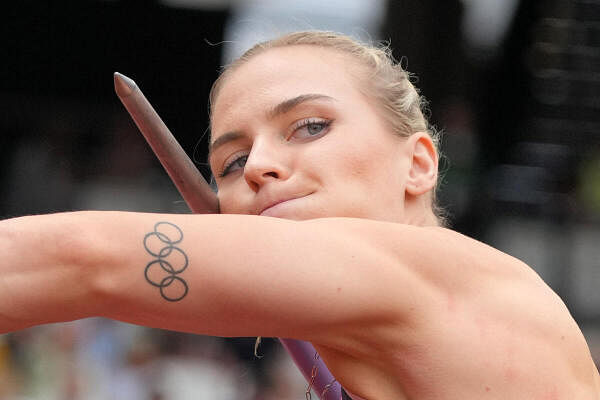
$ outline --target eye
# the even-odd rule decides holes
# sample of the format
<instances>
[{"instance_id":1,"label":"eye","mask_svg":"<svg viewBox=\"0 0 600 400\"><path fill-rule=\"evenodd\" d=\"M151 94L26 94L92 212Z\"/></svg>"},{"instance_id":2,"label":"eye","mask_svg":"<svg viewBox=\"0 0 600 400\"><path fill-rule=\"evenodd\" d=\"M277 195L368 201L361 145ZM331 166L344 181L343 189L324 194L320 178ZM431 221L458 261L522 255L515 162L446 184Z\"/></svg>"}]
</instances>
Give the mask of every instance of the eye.
<instances>
[{"instance_id":1,"label":"eye","mask_svg":"<svg viewBox=\"0 0 600 400\"><path fill-rule=\"evenodd\" d=\"M243 169L246 163L248 156L247 154L238 157L227 163L223 170L219 175L220 177L224 177L229 174L238 170Z\"/></svg>"},{"instance_id":2,"label":"eye","mask_svg":"<svg viewBox=\"0 0 600 400\"><path fill-rule=\"evenodd\" d=\"M333 121L320 118L307 118L296 122L292 125L291 130L292 133L288 136L288 140L300 140L317 137L326 133L332 122Z\"/></svg>"}]
</instances>

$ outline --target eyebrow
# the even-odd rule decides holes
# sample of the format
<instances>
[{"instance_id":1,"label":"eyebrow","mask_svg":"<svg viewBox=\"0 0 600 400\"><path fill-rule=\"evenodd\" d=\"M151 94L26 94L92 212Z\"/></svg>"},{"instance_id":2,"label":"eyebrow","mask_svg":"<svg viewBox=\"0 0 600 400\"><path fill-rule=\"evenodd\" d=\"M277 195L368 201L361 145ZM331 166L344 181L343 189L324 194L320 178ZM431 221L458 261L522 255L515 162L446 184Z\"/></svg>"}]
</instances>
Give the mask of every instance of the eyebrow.
<instances>
[{"instance_id":1,"label":"eyebrow","mask_svg":"<svg viewBox=\"0 0 600 400\"><path fill-rule=\"evenodd\" d=\"M282 114L286 113L290 111L297 106L305 102L316 100L325 100L330 101L335 100L334 98L326 95L320 94L303 94L283 101L271 109L267 114L270 119L272 119Z\"/></svg>"},{"instance_id":2,"label":"eyebrow","mask_svg":"<svg viewBox=\"0 0 600 400\"><path fill-rule=\"evenodd\" d=\"M309 94L303 94L283 101L275 106L267 112L267 118L272 119L282 114L285 114L301 104L310 101L319 100L334 101L336 98L322 94L311 93ZM223 134L209 145L209 159L214 151L218 148L227 143L237 140L244 136L239 132L234 131Z\"/></svg>"}]
</instances>

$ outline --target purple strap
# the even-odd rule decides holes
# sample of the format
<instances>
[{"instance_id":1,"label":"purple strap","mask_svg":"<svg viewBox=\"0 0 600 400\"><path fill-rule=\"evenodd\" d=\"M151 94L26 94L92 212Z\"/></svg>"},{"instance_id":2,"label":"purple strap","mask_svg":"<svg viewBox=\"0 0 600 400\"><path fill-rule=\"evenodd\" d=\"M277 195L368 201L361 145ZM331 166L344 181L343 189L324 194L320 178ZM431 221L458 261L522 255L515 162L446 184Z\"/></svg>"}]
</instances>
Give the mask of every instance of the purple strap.
<instances>
[{"instance_id":1,"label":"purple strap","mask_svg":"<svg viewBox=\"0 0 600 400\"><path fill-rule=\"evenodd\" d=\"M320 400L339 400L341 397L341 387L330 372L324 362L317 354L316 350L311 343L304 341L280 338L280 342L292 358L294 362L309 383L312 381L312 387ZM316 367L314 381L312 379L313 367Z\"/></svg>"}]
</instances>

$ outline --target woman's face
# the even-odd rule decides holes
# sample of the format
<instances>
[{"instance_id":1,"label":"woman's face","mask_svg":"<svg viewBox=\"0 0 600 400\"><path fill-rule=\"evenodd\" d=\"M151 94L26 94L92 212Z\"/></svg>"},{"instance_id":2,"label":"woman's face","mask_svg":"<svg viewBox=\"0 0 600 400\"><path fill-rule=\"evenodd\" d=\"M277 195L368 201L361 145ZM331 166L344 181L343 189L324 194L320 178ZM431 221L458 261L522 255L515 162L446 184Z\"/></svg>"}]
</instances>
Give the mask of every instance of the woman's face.
<instances>
[{"instance_id":1,"label":"woman's face","mask_svg":"<svg viewBox=\"0 0 600 400\"><path fill-rule=\"evenodd\" d=\"M292 46L272 49L253 57L227 77L213 104L210 164L217 183L221 213L256 214L298 220L322 217L354 217L403 222L405 183L410 161L405 146L406 140L393 134L370 100L359 91L356 75L358 71L345 56L333 50L312 46Z\"/></svg>"}]
</instances>

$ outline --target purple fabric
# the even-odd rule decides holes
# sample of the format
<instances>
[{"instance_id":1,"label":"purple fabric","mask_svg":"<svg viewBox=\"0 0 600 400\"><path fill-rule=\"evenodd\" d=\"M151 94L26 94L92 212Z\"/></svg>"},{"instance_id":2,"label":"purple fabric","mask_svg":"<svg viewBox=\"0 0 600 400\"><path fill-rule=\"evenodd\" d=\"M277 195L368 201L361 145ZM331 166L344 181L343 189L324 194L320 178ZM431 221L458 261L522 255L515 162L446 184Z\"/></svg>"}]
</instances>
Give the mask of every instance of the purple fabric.
<instances>
[{"instance_id":1,"label":"purple fabric","mask_svg":"<svg viewBox=\"0 0 600 400\"><path fill-rule=\"evenodd\" d=\"M311 380L313 366L317 365L317 372L313 384L314 391L321 400L337 400L341 399L341 386L335 379L321 358L315 359L315 355L316 351L312 344L308 342L298 340L281 338L279 339L283 346L291 356L294 362L309 383ZM333 382L322 398L321 396L325 390L326 386Z\"/></svg>"}]
</instances>

